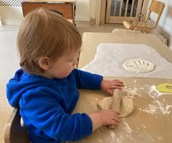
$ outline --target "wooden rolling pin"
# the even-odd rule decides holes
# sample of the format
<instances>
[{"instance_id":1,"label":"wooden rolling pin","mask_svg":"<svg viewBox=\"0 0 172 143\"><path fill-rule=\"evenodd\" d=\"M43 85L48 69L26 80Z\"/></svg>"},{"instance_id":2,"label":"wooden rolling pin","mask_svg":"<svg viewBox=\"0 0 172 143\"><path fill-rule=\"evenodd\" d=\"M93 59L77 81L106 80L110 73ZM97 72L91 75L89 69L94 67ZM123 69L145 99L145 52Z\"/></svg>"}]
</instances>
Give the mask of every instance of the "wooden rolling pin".
<instances>
[{"instance_id":1,"label":"wooden rolling pin","mask_svg":"<svg viewBox=\"0 0 172 143\"><path fill-rule=\"evenodd\" d=\"M116 90L113 91L112 104L111 109L115 111L115 112L119 112L120 113L121 104L122 96L122 91L116 89ZM109 125L109 128L114 128L117 126L111 125Z\"/></svg>"}]
</instances>

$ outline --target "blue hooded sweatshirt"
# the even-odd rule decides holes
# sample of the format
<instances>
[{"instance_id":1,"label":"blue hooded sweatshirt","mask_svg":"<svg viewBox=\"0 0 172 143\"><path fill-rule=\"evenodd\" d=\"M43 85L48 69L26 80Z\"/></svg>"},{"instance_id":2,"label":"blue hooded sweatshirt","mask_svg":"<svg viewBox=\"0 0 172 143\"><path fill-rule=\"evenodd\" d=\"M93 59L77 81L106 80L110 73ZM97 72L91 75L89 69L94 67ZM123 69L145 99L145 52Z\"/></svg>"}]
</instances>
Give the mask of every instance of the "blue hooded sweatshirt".
<instances>
[{"instance_id":1,"label":"blue hooded sweatshirt","mask_svg":"<svg viewBox=\"0 0 172 143\"><path fill-rule=\"evenodd\" d=\"M15 74L13 78L9 80L6 91L8 100L12 107L19 107L21 116L28 130L30 139L32 143L59 143L65 141L75 141L80 139L91 134L92 132L92 122L88 115L84 113L80 114L80 113L71 114L74 109L79 98L79 93L77 89L100 89L103 77L99 75L93 74L76 69L74 69L68 77L61 79L56 78L52 79L46 78L42 76L31 74L26 73L20 68Z\"/></svg>"}]
</instances>

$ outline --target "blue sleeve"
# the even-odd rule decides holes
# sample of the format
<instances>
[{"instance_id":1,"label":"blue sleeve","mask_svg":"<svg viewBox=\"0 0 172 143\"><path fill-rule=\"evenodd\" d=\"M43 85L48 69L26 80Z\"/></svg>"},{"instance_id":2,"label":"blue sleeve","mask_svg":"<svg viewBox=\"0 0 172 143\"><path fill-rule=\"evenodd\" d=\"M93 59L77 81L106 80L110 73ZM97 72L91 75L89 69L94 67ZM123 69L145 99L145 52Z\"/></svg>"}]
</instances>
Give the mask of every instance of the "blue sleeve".
<instances>
[{"instance_id":1,"label":"blue sleeve","mask_svg":"<svg viewBox=\"0 0 172 143\"><path fill-rule=\"evenodd\" d=\"M20 101L20 107L21 113L27 120L30 123L39 130L44 132L47 135L52 138L56 140L67 141L75 141L80 139L91 134L92 132L92 122L89 116L85 113L81 114L80 113L72 114L65 113L63 109L59 103L58 103L56 98L52 98L51 94L48 94L43 91L37 90L35 90L29 93L25 93Z\"/></svg>"},{"instance_id":2,"label":"blue sleeve","mask_svg":"<svg viewBox=\"0 0 172 143\"><path fill-rule=\"evenodd\" d=\"M74 69L73 72L74 76L75 76L77 88L82 89L94 89L98 90L101 89L101 84L103 77L103 76L97 74L93 74L88 72L76 69Z\"/></svg>"}]
</instances>

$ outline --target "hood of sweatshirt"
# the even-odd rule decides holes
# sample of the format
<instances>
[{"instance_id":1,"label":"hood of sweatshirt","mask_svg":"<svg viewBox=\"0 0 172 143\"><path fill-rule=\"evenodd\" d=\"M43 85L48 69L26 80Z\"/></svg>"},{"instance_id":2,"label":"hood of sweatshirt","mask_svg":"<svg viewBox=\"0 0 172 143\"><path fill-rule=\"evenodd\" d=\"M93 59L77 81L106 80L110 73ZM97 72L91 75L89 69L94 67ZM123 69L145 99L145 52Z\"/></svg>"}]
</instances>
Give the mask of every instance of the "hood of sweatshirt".
<instances>
[{"instance_id":1,"label":"hood of sweatshirt","mask_svg":"<svg viewBox=\"0 0 172 143\"><path fill-rule=\"evenodd\" d=\"M12 107L18 107L20 99L24 93L28 90L38 87L40 84L44 86L48 85L49 86L56 84L56 82L54 79L54 83L52 79L49 79L38 75L34 75L26 73L21 69L19 69L15 74L13 78L10 79L6 86L6 93L9 103Z\"/></svg>"}]
</instances>

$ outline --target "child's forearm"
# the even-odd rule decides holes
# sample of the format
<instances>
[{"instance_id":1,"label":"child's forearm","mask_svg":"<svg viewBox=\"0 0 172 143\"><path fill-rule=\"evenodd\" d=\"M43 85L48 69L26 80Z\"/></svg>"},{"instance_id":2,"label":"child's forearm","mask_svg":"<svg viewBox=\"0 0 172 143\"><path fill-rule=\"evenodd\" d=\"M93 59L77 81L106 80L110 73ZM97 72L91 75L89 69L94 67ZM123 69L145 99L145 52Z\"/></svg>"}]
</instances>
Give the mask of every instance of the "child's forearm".
<instances>
[{"instance_id":1,"label":"child's forearm","mask_svg":"<svg viewBox=\"0 0 172 143\"><path fill-rule=\"evenodd\" d=\"M87 115L91 118L92 122L93 131L94 131L98 128L102 126L104 124L102 119L101 116L100 112L95 112Z\"/></svg>"}]
</instances>

